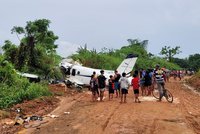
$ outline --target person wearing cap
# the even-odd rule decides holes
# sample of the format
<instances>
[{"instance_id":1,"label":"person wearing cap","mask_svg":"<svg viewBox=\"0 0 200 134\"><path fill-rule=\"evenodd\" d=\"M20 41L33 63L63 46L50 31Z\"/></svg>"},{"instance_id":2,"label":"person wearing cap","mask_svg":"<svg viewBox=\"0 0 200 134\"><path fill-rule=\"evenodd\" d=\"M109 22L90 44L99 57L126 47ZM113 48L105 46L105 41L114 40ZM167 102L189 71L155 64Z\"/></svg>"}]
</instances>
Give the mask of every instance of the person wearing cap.
<instances>
[{"instance_id":1,"label":"person wearing cap","mask_svg":"<svg viewBox=\"0 0 200 134\"><path fill-rule=\"evenodd\" d=\"M104 70L102 70L100 71L101 75L98 76L98 84L100 92L100 101L103 101L104 93L106 85L106 77L104 75Z\"/></svg>"},{"instance_id":2,"label":"person wearing cap","mask_svg":"<svg viewBox=\"0 0 200 134\"><path fill-rule=\"evenodd\" d=\"M159 100L157 101L161 101L163 96L164 96L164 89L165 91L164 87L164 83L165 85L164 80L164 72L163 71L157 63L155 70L154 71L154 78L158 88L159 93L160 97L159 95Z\"/></svg>"}]
</instances>

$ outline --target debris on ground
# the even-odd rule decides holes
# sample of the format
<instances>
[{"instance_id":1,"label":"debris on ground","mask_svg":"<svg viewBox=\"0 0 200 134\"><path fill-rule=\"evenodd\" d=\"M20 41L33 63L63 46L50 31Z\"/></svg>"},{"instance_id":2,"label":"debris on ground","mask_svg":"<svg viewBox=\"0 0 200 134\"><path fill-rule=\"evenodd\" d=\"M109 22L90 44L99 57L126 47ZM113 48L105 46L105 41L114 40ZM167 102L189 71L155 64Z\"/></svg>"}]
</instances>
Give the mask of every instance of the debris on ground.
<instances>
[{"instance_id":1,"label":"debris on ground","mask_svg":"<svg viewBox=\"0 0 200 134\"><path fill-rule=\"evenodd\" d=\"M20 104L14 105L12 108L4 110L0 110L0 133L15 133L25 128L30 128L38 126L41 124L48 122L49 121L44 119L46 115L55 109L58 105L60 101L60 96L68 97L77 95L79 92L75 90L66 88L65 84L64 83L60 83L58 84L51 84L49 85L49 89L53 95L53 96L44 97L32 100L26 100ZM51 115L51 117L57 118L59 116L55 115ZM21 109L22 111L21 115L16 113L19 112ZM71 114L67 112L66 114Z\"/></svg>"},{"instance_id":2,"label":"debris on ground","mask_svg":"<svg viewBox=\"0 0 200 134\"><path fill-rule=\"evenodd\" d=\"M57 115L49 114L45 117L57 118L60 116Z\"/></svg>"},{"instance_id":3,"label":"debris on ground","mask_svg":"<svg viewBox=\"0 0 200 134\"><path fill-rule=\"evenodd\" d=\"M70 114L70 112L64 112L64 114Z\"/></svg>"}]
</instances>

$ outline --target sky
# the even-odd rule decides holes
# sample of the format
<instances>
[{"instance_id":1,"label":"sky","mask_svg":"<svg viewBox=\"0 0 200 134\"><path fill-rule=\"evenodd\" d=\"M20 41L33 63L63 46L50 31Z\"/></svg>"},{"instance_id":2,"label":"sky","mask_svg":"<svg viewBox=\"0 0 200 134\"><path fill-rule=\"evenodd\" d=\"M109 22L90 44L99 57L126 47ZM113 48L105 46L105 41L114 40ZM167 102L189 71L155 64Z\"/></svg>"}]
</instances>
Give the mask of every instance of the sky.
<instances>
[{"instance_id":1,"label":"sky","mask_svg":"<svg viewBox=\"0 0 200 134\"><path fill-rule=\"evenodd\" d=\"M123 46L128 44L127 39L149 40L147 51L159 56L160 49L165 46L172 46L170 47L180 46L181 53L175 57L181 58L185 58L192 54L199 53L200 51L199 43L200 29L200 0L0 0L0 45L3 45L5 40L9 40L18 45L19 41L15 34L11 34L11 29L15 26L25 26L27 21L33 21L37 19L48 19L51 21L50 28L59 38L55 43L59 45L57 51L61 56L66 57L76 52L77 48L86 44L89 49L95 49L100 50L104 47L108 48L119 49Z\"/></svg>"}]
</instances>

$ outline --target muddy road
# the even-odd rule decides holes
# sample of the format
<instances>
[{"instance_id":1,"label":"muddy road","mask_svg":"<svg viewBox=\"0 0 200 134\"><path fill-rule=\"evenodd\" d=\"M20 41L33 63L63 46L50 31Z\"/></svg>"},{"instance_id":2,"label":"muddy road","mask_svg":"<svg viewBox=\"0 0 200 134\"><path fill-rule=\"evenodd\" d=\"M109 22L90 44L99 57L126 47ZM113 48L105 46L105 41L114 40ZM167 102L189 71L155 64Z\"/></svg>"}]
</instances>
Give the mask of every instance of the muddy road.
<instances>
[{"instance_id":1,"label":"muddy road","mask_svg":"<svg viewBox=\"0 0 200 134\"><path fill-rule=\"evenodd\" d=\"M110 134L141 134L145 133L150 134L196 134L200 133L200 95L188 89L179 81L172 81L166 84L167 89L168 89L173 93L174 99L174 103L168 103L164 97L162 102L158 102L152 97L140 97L142 103L134 103L132 90L130 88L128 93L127 103L123 104L118 103L121 101L117 98L113 98L115 99L109 102L107 94L104 102L91 102L91 97L90 92L85 92L77 95L71 98L63 98L61 102L59 107L51 113L60 116L57 118L49 119L49 122L36 128L32 129L33 130L28 129L23 132L30 132L36 134L92 134L103 134L101 133Z\"/></svg>"}]
</instances>

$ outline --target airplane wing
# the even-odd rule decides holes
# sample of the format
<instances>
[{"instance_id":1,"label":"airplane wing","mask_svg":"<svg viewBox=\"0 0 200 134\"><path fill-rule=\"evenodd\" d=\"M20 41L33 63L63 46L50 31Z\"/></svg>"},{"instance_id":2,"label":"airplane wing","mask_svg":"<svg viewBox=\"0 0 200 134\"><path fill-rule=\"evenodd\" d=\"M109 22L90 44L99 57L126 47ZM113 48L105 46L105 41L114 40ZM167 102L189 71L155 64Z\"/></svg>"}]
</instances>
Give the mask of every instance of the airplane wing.
<instances>
[{"instance_id":1,"label":"airplane wing","mask_svg":"<svg viewBox=\"0 0 200 134\"><path fill-rule=\"evenodd\" d=\"M17 72L17 74L18 74L23 77L32 78L38 78L40 77L34 74L24 73Z\"/></svg>"},{"instance_id":2,"label":"airplane wing","mask_svg":"<svg viewBox=\"0 0 200 134\"><path fill-rule=\"evenodd\" d=\"M132 70L135 64L138 57L136 55L130 54L122 61L122 62L117 69L117 71L121 73L125 72L126 73L130 73Z\"/></svg>"}]
</instances>

